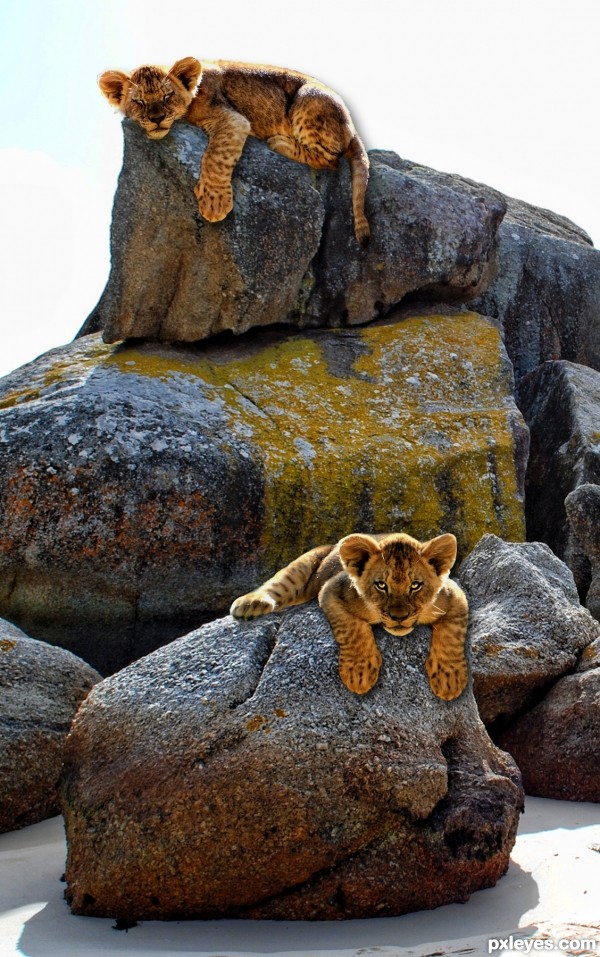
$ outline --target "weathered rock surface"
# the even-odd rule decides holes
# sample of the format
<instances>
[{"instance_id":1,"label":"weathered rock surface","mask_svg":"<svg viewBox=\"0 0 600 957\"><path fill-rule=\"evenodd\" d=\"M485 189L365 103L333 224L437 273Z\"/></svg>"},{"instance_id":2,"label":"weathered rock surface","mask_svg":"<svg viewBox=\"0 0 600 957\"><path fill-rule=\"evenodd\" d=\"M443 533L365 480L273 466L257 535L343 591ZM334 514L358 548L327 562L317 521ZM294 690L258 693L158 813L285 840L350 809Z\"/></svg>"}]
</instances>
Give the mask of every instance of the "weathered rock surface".
<instances>
[{"instance_id":1,"label":"weathered rock surface","mask_svg":"<svg viewBox=\"0 0 600 957\"><path fill-rule=\"evenodd\" d=\"M574 667L582 651L600 636L600 626L580 604L574 581L569 569L542 543L508 543L488 534L460 566L457 576L469 599L469 629L472 643L474 692L482 719L495 736L523 712L535 705L556 679Z\"/></svg>"},{"instance_id":2,"label":"weathered rock surface","mask_svg":"<svg viewBox=\"0 0 600 957\"><path fill-rule=\"evenodd\" d=\"M150 141L134 123L123 122L125 142L124 162L114 203L111 243L112 270L102 298L82 329L82 334L103 330L108 343L137 336L167 341L195 341L223 331L243 332L252 327L283 323L301 326L333 326L362 324L386 314L408 294L422 289L440 301L468 301L484 289L492 276L497 230L505 210L504 197L488 187L412 164L387 151L373 151L366 207L373 234L368 251L361 250L353 236L349 171L345 161L338 172L317 172L274 153L261 141L249 140L234 175L235 210L220 224L205 223L198 213L193 192L207 136L197 128L179 123L162 142Z\"/></svg>"},{"instance_id":3,"label":"weathered rock surface","mask_svg":"<svg viewBox=\"0 0 600 957\"><path fill-rule=\"evenodd\" d=\"M569 493L582 484L600 484L600 372L569 362L559 361L546 363L518 383L517 400L530 429L531 442L526 481L526 518L528 539L546 542L571 568L582 600L586 597L591 579L590 562L578 537L573 531L567 518L565 500Z\"/></svg>"},{"instance_id":4,"label":"weathered rock surface","mask_svg":"<svg viewBox=\"0 0 600 957\"><path fill-rule=\"evenodd\" d=\"M544 361L563 359L600 369L600 251L594 248L590 236L566 218L512 199L507 199L507 212L498 234L497 275L482 296L470 307L500 320L505 330L507 349L514 366L516 379L534 370Z\"/></svg>"},{"instance_id":5,"label":"weathered rock surface","mask_svg":"<svg viewBox=\"0 0 600 957\"><path fill-rule=\"evenodd\" d=\"M590 573L590 583L585 596L585 602L586 606L595 619L600 620L600 485L584 484L580 485L565 498L565 509L570 529L586 559L589 563ZM587 569L583 568L584 574Z\"/></svg>"},{"instance_id":6,"label":"weathered rock surface","mask_svg":"<svg viewBox=\"0 0 600 957\"><path fill-rule=\"evenodd\" d=\"M366 697L356 696L343 687L337 673L337 650L328 623L315 603L245 624L228 618L212 623L141 660L97 686L78 713L67 746L63 809L68 837L67 896L74 913L136 919L238 916L255 918L324 919L392 915L467 898L474 890L494 884L507 868L522 798L519 776L510 757L493 746L482 725L470 689L448 704L431 693L423 667L431 632L421 627L404 640L378 633L384 661L380 681Z\"/></svg>"},{"instance_id":7,"label":"weathered rock surface","mask_svg":"<svg viewBox=\"0 0 600 957\"><path fill-rule=\"evenodd\" d=\"M60 809L58 790L64 742L73 717L80 703L100 676L86 664L67 651L30 638L9 622L0 621L0 832L15 830L59 813Z\"/></svg>"},{"instance_id":8,"label":"weathered rock surface","mask_svg":"<svg viewBox=\"0 0 600 957\"><path fill-rule=\"evenodd\" d=\"M552 688L540 704L519 719L498 739L498 743L512 754L521 769L526 793L555 799L600 802L600 766L599 753L600 731L600 669L597 650L584 656L575 673L561 678Z\"/></svg>"},{"instance_id":9,"label":"weathered rock surface","mask_svg":"<svg viewBox=\"0 0 600 957\"><path fill-rule=\"evenodd\" d=\"M524 537L522 488L528 436L512 396L512 376L497 326L476 314L461 315L415 316L358 330L323 330L289 336L265 330L226 342L176 348L154 344L109 347L92 336L50 353L4 379L0 387L0 612L30 632L72 649L106 674L228 609L230 602L308 548L358 530L405 530L421 538L452 529L464 556L487 531L512 540Z\"/></svg>"}]
</instances>

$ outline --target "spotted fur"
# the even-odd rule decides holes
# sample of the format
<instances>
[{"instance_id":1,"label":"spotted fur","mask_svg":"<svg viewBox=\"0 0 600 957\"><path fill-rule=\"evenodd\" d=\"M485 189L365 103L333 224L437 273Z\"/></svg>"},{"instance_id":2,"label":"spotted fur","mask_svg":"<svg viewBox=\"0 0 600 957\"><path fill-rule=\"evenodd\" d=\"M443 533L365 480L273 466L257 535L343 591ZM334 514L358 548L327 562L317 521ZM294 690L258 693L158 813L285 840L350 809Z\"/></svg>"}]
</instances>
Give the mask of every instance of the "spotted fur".
<instances>
[{"instance_id":1,"label":"spotted fur","mask_svg":"<svg viewBox=\"0 0 600 957\"><path fill-rule=\"evenodd\" d=\"M352 183L352 201L356 240L363 246L368 243L370 232L364 208L369 171L368 156L347 109L340 97L324 84L299 72L258 64L254 65L227 61L204 62L188 57L176 62L170 70L155 66L141 66L130 75L117 71L108 71L99 76L99 86L108 101L141 126L150 138L159 139L166 135L175 121L182 119L203 129L209 135L195 192L201 215L211 223L224 219L233 207L232 174L249 134L262 139L276 152L317 169L336 169L341 157L346 157L350 167Z\"/></svg>"},{"instance_id":2,"label":"spotted fur","mask_svg":"<svg viewBox=\"0 0 600 957\"><path fill-rule=\"evenodd\" d=\"M452 700L462 693L468 680L465 646L468 613L467 600L461 589L447 577L456 559L456 538L448 533L423 543L403 533L373 536L358 534L349 535L335 545L320 546L302 555L254 591L233 601L230 612L236 618L249 619L317 598L328 619L339 648L339 673L344 684L355 693L364 694L377 683L381 664L381 655L371 627L378 624L395 636L405 636L418 624L432 625L432 637L425 668L433 693L445 700Z\"/></svg>"}]
</instances>

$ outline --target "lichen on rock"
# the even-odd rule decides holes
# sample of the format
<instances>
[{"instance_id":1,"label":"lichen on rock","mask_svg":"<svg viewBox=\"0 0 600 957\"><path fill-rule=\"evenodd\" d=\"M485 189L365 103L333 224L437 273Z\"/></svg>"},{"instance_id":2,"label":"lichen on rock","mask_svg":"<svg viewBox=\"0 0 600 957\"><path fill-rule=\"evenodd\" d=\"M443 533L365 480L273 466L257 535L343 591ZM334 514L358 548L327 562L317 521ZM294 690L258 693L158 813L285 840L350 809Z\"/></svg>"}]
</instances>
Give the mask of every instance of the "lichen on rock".
<instances>
[{"instance_id":1,"label":"lichen on rock","mask_svg":"<svg viewBox=\"0 0 600 957\"><path fill-rule=\"evenodd\" d=\"M107 673L228 608L232 600L309 547L358 531L406 530L422 539L447 530L457 535L462 556L488 531L513 540L524 536L522 486L528 435L512 398L512 378L497 325L473 313L407 316L355 330L319 330L288 335L273 331L196 347L133 343L116 347L101 344L94 335L52 352L5 379L0 390L0 612L38 636L66 645Z\"/></svg>"}]
</instances>

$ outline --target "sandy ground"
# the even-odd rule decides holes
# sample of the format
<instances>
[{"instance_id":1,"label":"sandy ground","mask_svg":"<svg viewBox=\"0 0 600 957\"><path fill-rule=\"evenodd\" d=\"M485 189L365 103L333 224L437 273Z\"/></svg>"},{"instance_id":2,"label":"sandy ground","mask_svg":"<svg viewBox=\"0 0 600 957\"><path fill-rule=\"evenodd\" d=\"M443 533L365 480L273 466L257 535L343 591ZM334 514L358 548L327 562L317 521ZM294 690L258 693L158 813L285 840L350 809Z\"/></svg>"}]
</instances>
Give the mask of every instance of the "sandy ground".
<instances>
[{"instance_id":1,"label":"sandy ground","mask_svg":"<svg viewBox=\"0 0 600 957\"><path fill-rule=\"evenodd\" d=\"M60 879L64 868L65 844L61 817L0 836L0 954L33 957L125 957L178 957L276 954L288 957L435 957L497 953L541 953L600 954L600 806L528 798L508 873L494 888L478 892L466 903L393 918L324 923L230 921L144 922L126 932L114 930L114 921L72 916L63 899L64 885Z\"/></svg>"}]
</instances>

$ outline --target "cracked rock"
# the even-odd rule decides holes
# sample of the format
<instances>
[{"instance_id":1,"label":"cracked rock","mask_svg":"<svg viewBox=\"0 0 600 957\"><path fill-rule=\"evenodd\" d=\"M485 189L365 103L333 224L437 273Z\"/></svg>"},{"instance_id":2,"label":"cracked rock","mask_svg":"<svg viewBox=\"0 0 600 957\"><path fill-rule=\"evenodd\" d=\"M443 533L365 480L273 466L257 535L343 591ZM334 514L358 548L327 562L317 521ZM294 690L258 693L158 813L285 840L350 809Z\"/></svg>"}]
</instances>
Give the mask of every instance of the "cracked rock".
<instances>
[{"instance_id":1,"label":"cracked rock","mask_svg":"<svg viewBox=\"0 0 600 957\"><path fill-rule=\"evenodd\" d=\"M564 217L513 199L507 199L507 213L498 231L497 274L482 296L471 307L498 319L504 328L508 353L513 363L517 381L546 361L561 359L600 369L600 252L582 229Z\"/></svg>"},{"instance_id":2,"label":"cracked rock","mask_svg":"<svg viewBox=\"0 0 600 957\"><path fill-rule=\"evenodd\" d=\"M423 627L401 640L377 631L384 662L379 682L367 696L356 696L341 684L337 671L337 648L325 617L316 603L244 624L227 617L175 641L98 684L77 715L67 746L63 794L68 846L67 897L74 913L132 920L235 917L279 919L333 919L391 915L467 899L474 890L493 885L507 869L522 800L520 778L511 758L492 744L480 720L470 687L455 702L443 702L431 693L424 668L430 634Z\"/></svg>"},{"instance_id":3,"label":"cracked rock","mask_svg":"<svg viewBox=\"0 0 600 957\"><path fill-rule=\"evenodd\" d=\"M124 161L114 204L111 243L112 270L104 293L79 334L102 330L107 343L139 336L168 341L197 341L226 330L239 333L253 327L284 323L302 327L362 324L385 315L408 294L424 289L438 301L466 302L484 290L493 273L497 230L506 208L502 195L488 187L421 167L386 151L371 151L371 172L366 204L372 233L369 249L362 250L354 240L349 169L344 160L337 171L317 172L271 151L264 142L249 138L233 176L234 208L224 221L214 224L202 221L193 192L207 139L203 131L180 122L161 142L151 142L135 123L124 121Z\"/></svg>"},{"instance_id":4,"label":"cracked rock","mask_svg":"<svg viewBox=\"0 0 600 957\"><path fill-rule=\"evenodd\" d=\"M526 514L528 538L545 542L571 568L581 599L584 603L592 580L592 553L588 553L591 542L590 534L585 532L586 520L577 522L575 502L572 509L573 523L568 519L565 499L582 485L600 485L600 449L599 436L600 406L600 372L572 362L558 361L545 363L518 383L517 400L530 430L530 451L526 477Z\"/></svg>"}]
</instances>

